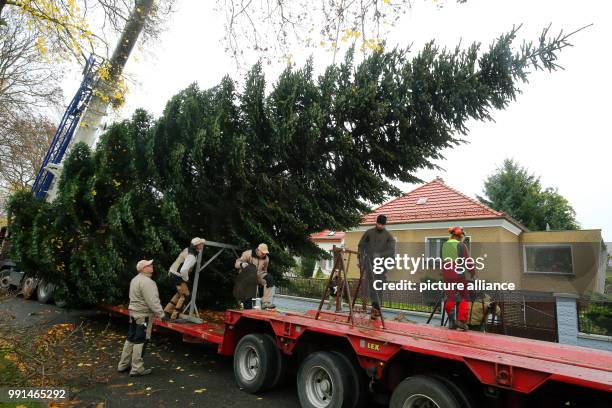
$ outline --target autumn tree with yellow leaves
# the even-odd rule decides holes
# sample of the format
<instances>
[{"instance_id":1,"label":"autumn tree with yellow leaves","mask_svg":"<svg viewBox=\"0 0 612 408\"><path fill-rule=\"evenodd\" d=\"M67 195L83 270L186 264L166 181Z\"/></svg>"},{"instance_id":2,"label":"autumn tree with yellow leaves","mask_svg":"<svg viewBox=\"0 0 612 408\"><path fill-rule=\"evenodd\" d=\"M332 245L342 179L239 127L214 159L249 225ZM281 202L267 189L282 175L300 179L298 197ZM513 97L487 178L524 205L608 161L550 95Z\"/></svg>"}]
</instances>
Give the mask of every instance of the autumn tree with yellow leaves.
<instances>
[{"instance_id":1,"label":"autumn tree with yellow leaves","mask_svg":"<svg viewBox=\"0 0 612 408\"><path fill-rule=\"evenodd\" d=\"M24 185L13 185L3 174L17 168L24 168L23 163L41 160L45 152L45 144L35 159L24 155L27 150L14 150L15 139L12 131L26 122L36 123L55 109L63 111L61 90L59 86L64 67L76 64L84 64L91 53L106 56L98 67L96 87L90 109L83 116L81 127L92 126L92 134L109 104L116 108L123 104L127 90L127 84L122 74L123 68L137 41L144 36L143 42L158 35L164 18L171 10L174 0L0 0L0 151L4 153L10 150L17 154L5 154L0 166L0 201L7 192ZM39 168L32 168L31 173L23 178L32 180ZM117 38L117 44L110 53L111 43Z\"/></svg>"}]
</instances>

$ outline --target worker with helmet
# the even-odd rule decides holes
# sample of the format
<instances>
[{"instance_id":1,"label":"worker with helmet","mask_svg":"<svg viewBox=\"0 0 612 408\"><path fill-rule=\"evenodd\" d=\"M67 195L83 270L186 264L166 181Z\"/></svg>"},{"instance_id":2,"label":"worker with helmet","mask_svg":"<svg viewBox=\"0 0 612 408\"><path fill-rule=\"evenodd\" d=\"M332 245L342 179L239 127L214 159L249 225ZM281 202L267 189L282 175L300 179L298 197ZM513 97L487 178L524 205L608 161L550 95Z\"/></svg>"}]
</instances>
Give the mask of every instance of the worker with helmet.
<instances>
[{"instance_id":1,"label":"worker with helmet","mask_svg":"<svg viewBox=\"0 0 612 408\"><path fill-rule=\"evenodd\" d=\"M464 241L465 235L463 228L457 226L449 228L450 238L442 245L442 256L443 276L444 282L454 284L453 288L450 289L445 292L446 298L444 306L445 310L449 317L449 328L463 330L468 330L467 320L468 322L470 296L467 288L468 284L465 273L466 271L470 273L472 279L474 276L474 269L473 262L468 261L470 259L468 248ZM454 312L455 306L457 306L457 314L456 319Z\"/></svg>"},{"instance_id":2,"label":"worker with helmet","mask_svg":"<svg viewBox=\"0 0 612 408\"><path fill-rule=\"evenodd\" d=\"M202 252L206 241L202 238L196 237L192 239L188 248L183 249L169 269L168 273L173 282L176 287L177 292L163 310L172 320L176 320L178 316L182 311L190 292L188 287L189 275L196 264L198 256Z\"/></svg>"},{"instance_id":3,"label":"worker with helmet","mask_svg":"<svg viewBox=\"0 0 612 408\"><path fill-rule=\"evenodd\" d=\"M255 265L257 273L257 283L263 287L262 309L273 309L276 307L273 303L273 298L275 289L272 275L267 271L270 263L269 258L269 252L267 244L261 243L254 249L250 249L243 252L240 258L237 259L235 263L235 268L241 271L248 267L250 264ZM252 306L250 301L245 301L244 305L246 309L251 308Z\"/></svg>"}]
</instances>

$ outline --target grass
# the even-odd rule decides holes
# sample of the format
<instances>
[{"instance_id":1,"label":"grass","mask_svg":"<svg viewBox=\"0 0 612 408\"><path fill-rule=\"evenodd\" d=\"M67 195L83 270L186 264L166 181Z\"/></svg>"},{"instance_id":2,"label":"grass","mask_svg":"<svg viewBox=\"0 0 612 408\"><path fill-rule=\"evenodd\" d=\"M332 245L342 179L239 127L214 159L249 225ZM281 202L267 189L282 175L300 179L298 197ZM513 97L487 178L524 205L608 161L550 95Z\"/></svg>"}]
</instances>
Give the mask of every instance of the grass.
<instances>
[{"instance_id":1,"label":"grass","mask_svg":"<svg viewBox=\"0 0 612 408\"><path fill-rule=\"evenodd\" d=\"M5 387L15 386L17 388L24 388L20 385L18 385L22 379L22 374L18 369L14 361L14 353L10 345L4 343L0 343L0 384ZM0 402L0 408L41 408L45 406L45 404L38 402L30 402L25 401L21 402Z\"/></svg>"},{"instance_id":2,"label":"grass","mask_svg":"<svg viewBox=\"0 0 612 408\"><path fill-rule=\"evenodd\" d=\"M6 345L0 344L0 384L7 385L16 385L21 377L21 374L13 360L14 353L11 348Z\"/></svg>"}]
</instances>

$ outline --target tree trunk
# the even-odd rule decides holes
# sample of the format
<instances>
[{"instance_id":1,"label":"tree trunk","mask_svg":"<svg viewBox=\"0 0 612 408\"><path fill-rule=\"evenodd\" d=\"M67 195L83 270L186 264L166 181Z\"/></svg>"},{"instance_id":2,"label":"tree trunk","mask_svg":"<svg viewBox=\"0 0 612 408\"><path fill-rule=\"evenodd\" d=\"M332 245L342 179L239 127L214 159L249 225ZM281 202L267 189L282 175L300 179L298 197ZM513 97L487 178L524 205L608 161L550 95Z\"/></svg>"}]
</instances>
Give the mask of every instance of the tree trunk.
<instances>
[{"instance_id":1,"label":"tree trunk","mask_svg":"<svg viewBox=\"0 0 612 408\"><path fill-rule=\"evenodd\" d=\"M109 80L103 83L97 84L104 95L112 95L116 89L119 78L144 26L147 17L153 8L154 0L136 0L134 3L134 8L117 43L116 47L109 61L109 69L111 74ZM108 103L104 101L99 96L94 95L88 107L85 111L81 120L82 126L79 127L74 142L84 142L90 147L94 146L96 139L96 133L101 121L106 114Z\"/></svg>"},{"instance_id":2,"label":"tree trunk","mask_svg":"<svg viewBox=\"0 0 612 408\"><path fill-rule=\"evenodd\" d=\"M2 13L3 9L7 2L7 0L0 0L0 25L4 24L3 23L2 17Z\"/></svg>"},{"instance_id":3,"label":"tree trunk","mask_svg":"<svg viewBox=\"0 0 612 408\"><path fill-rule=\"evenodd\" d=\"M116 47L109 61L111 75L108 81L102 82L96 85L103 95L112 95L116 89L120 78L126 63L134 47L145 24L147 18L153 8L154 0L134 0L134 8L117 43ZM72 143L82 142L93 148L96 142L100 125L107 112L108 102L98 95L94 94L88 106L82 116ZM57 187L60 175L59 172L54 178L52 185L47 196L47 201L52 201L57 193Z\"/></svg>"}]
</instances>

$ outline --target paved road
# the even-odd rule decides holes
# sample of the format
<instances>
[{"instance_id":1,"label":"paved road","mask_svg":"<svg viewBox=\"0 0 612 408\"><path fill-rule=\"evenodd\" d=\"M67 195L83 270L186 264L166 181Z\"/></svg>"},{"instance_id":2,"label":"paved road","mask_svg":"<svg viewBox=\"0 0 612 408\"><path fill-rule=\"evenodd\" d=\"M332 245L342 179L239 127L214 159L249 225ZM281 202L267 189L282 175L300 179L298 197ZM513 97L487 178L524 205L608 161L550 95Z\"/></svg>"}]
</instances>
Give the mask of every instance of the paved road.
<instances>
[{"instance_id":1,"label":"paved road","mask_svg":"<svg viewBox=\"0 0 612 408\"><path fill-rule=\"evenodd\" d=\"M83 363L89 358L104 375L105 381L92 384L65 384L77 388L76 396L80 402L79 406L94 406L103 401L106 407L174 407L197 406L221 408L226 407L239 407L294 408L299 406L294 384L259 395L251 395L240 391L234 381L231 358L219 357L214 347L182 343L181 337L171 334L155 334L144 362L154 369L153 375L141 378L133 378L115 371L115 365L119 356L127 326L121 319L111 319L105 314L93 311L68 311L52 305L42 305L35 301L26 301L20 298L10 298L0 302L0 316L15 316L9 321L2 322L4 330L11 325L18 327L37 327L42 330L60 323L73 323L79 325L83 322L93 333L103 331L109 340L109 347L104 350L109 360L92 361L96 353L83 355Z\"/></svg>"}]
</instances>

